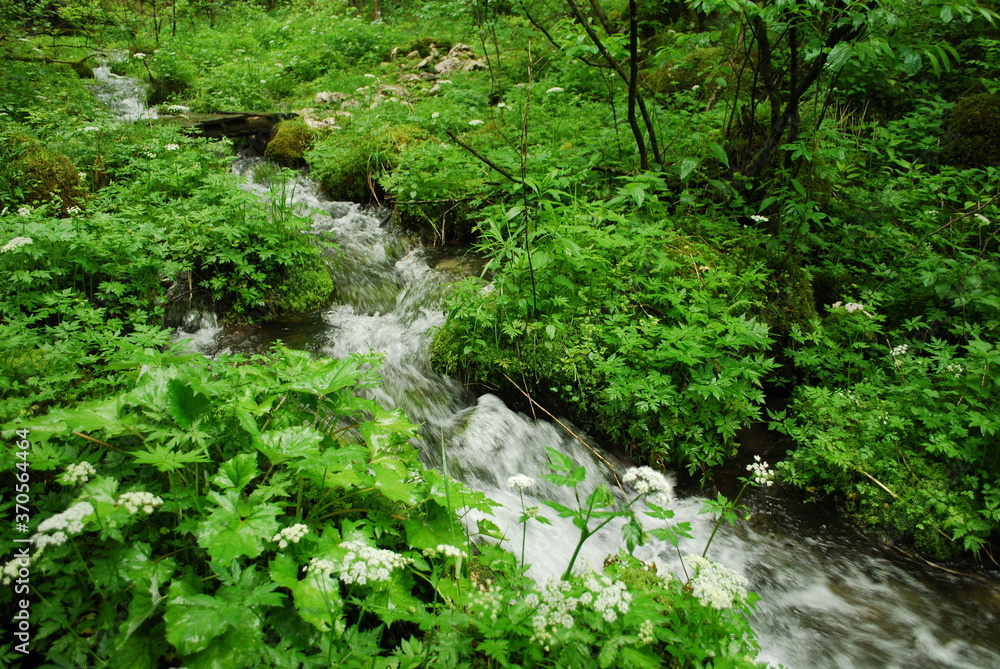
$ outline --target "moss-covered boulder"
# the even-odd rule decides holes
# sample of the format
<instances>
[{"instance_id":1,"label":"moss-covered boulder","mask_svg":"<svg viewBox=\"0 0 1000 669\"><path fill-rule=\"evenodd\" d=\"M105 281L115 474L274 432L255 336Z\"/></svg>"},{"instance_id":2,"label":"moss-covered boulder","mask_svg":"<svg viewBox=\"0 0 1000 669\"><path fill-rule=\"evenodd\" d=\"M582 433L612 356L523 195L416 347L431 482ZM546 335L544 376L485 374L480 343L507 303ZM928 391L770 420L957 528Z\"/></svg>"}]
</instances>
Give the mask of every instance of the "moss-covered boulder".
<instances>
[{"instance_id":1,"label":"moss-covered boulder","mask_svg":"<svg viewBox=\"0 0 1000 669\"><path fill-rule=\"evenodd\" d=\"M973 95L960 99L956 104L949 121L943 141L942 163L960 167L977 168L1000 165L1000 93Z\"/></svg>"},{"instance_id":2,"label":"moss-covered boulder","mask_svg":"<svg viewBox=\"0 0 1000 669\"><path fill-rule=\"evenodd\" d=\"M267 145L264 154L266 158L286 167L300 167L305 165L304 155L312 140L312 131L302 120L290 120L277 123L275 135Z\"/></svg>"},{"instance_id":3,"label":"moss-covered boulder","mask_svg":"<svg viewBox=\"0 0 1000 669\"><path fill-rule=\"evenodd\" d=\"M60 212L65 213L72 207L83 207L89 197L80 172L66 155L48 148L34 140L23 136L9 138L10 143L4 152L11 160L7 169L3 169L5 180L9 180L12 192L20 193L19 201L36 206L52 202L57 203Z\"/></svg>"},{"instance_id":4,"label":"moss-covered boulder","mask_svg":"<svg viewBox=\"0 0 1000 669\"><path fill-rule=\"evenodd\" d=\"M287 278L271 295L269 301L272 311L279 315L303 314L321 308L329 303L334 293L334 284L329 270L321 258L312 258L304 265L290 269Z\"/></svg>"}]
</instances>

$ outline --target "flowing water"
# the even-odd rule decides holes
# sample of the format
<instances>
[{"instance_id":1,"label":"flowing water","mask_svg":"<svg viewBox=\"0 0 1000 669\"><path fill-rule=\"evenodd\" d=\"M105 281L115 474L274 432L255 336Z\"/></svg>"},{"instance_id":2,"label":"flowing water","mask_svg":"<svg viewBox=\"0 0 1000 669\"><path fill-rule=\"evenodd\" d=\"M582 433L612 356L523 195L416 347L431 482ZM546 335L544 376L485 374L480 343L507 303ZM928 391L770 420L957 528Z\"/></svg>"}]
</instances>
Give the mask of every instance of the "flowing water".
<instances>
[{"instance_id":1,"label":"flowing water","mask_svg":"<svg viewBox=\"0 0 1000 669\"><path fill-rule=\"evenodd\" d=\"M588 468L588 485L616 485L607 465L562 426L513 412L494 394L472 397L458 383L431 370L428 350L433 327L443 324L442 300L448 284L460 278L463 260L443 257L430 249L414 246L382 226L381 217L356 205L325 202L308 180L300 179L289 192L290 201L313 218L315 230L329 233L337 240L335 282L340 288L336 302L306 322L251 329L220 329L214 322L192 330L195 345L210 355L227 350L260 352L276 339L330 357L373 351L383 354L383 383L371 393L383 406L400 408L424 427L423 460L439 468L445 455L450 473L504 505L493 518L512 540L510 550L520 553L520 497L506 486L507 477L521 473L537 478L547 472L545 446L556 448ZM708 556L744 574L762 598L752 622L762 646L760 659L797 669L846 668L1000 667L1000 591L997 580L958 575L931 568L882 548L818 509L802 507L778 488L752 492L747 500L751 518L719 533ZM535 579L562 573L579 536L577 529L548 512L553 527L529 524L525 555ZM712 517L700 514L702 499L689 495L676 502L677 520L693 523L695 539L682 543L682 553L700 553L713 527ZM596 567L620 549L620 525L613 524L586 545L581 557ZM647 545L636 554L677 573L681 568L672 546ZM538 482L524 501L534 507L542 497L573 505L567 490ZM254 160L242 160L235 169L249 178L248 188L264 193L268 187L252 181ZM620 472L629 464L601 455Z\"/></svg>"},{"instance_id":2,"label":"flowing water","mask_svg":"<svg viewBox=\"0 0 1000 669\"><path fill-rule=\"evenodd\" d=\"M471 396L460 384L431 370L428 348L433 328L443 323L442 300L448 285L470 270L467 261L414 245L383 227L381 217L352 204L325 202L311 182L301 178L283 193L304 214L313 217L315 231L333 235L339 247L333 258L338 296L333 305L303 321L254 327L221 328L211 312L193 311L176 334L209 356L228 351L260 352L279 339L291 346L331 356L373 351L383 354L382 383L371 393L385 407L399 407L424 427L423 460L434 467L447 463L449 472L505 506L496 510L494 520L513 540L511 550L520 553L520 498L504 484L509 476L523 473L536 478L547 471L544 447L555 447L588 469L587 485L615 485L608 466L592 450L555 423L515 413L494 395ZM1000 668L1000 580L995 575L982 577L947 573L904 558L872 542L821 510L802 506L778 487L752 492L746 500L752 517L719 532L708 556L745 575L762 598L752 621L761 645L760 659L795 669L898 668ZM544 578L562 573L579 536L575 528L548 513L553 527L529 524L525 550L533 577ZM700 513L702 499L689 494L675 502L676 520L692 522L695 538L682 544L683 553L700 553L712 529L712 519ZM620 526L612 525L586 545L581 557L595 567L620 548ZM676 572L680 568L674 551L648 544L636 554ZM248 178L247 188L266 196L269 186L253 181L254 160L240 160L234 169ZM529 492L570 505L567 491L539 482ZM600 457L620 471L629 464L605 454ZM526 496L527 505L538 505L536 497Z\"/></svg>"}]
</instances>

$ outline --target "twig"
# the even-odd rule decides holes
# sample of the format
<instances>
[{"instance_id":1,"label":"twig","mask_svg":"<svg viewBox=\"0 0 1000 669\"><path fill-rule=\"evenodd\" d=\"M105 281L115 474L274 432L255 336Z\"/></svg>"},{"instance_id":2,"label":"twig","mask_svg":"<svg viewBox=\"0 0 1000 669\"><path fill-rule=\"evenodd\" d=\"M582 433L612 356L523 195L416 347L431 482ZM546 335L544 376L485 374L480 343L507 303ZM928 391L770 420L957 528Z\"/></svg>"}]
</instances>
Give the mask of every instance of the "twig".
<instances>
[{"instance_id":1,"label":"twig","mask_svg":"<svg viewBox=\"0 0 1000 669\"><path fill-rule=\"evenodd\" d=\"M595 449L535 400L531 396L528 392L523 389L505 374L501 371L501 375L506 379L529 400L532 405L536 406L573 437L582 444L596 456L600 460L607 465L620 489L624 492L624 489L619 479L612 463L611 463Z\"/></svg>"},{"instance_id":2,"label":"twig","mask_svg":"<svg viewBox=\"0 0 1000 669\"><path fill-rule=\"evenodd\" d=\"M460 146L471 153L475 157L488 166L512 182L523 185L522 181L512 175L507 171L473 148L459 139L450 129L446 131L451 139Z\"/></svg>"},{"instance_id":3,"label":"twig","mask_svg":"<svg viewBox=\"0 0 1000 669\"><path fill-rule=\"evenodd\" d=\"M879 481L874 477L860 468L856 471L858 471L867 477L881 488L888 493L895 499L899 499L899 496L890 489L885 485Z\"/></svg>"},{"instance_id":4,"label":"twig","mask_svg":"<svg viewBox=\"0 0 1000 669\"><path fill-rule=\"evenodd\" d=\"M97 439L80 432L73 432L72 434L83 438L93 442L111 449L120 453L129 454L123 450Z\"/></svg>"}]
</instances>

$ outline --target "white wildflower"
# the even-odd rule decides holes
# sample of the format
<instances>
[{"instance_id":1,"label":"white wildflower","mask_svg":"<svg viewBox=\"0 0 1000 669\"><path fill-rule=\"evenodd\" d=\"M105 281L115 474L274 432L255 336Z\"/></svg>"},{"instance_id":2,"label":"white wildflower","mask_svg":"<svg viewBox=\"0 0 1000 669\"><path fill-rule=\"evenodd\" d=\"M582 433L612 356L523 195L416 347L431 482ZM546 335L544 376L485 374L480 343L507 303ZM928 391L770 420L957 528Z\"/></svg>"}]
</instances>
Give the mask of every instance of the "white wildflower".
<instances>
[{"instance_id":1,"label":"white wildflower","mask_svg":"<svg viewBox=\"0 0 1000 669\"><path fill-rule=\"evenodd\" d=\"M283 549L287 547L289 543L293 543L297 544L308 532L308 527L300 523L291 526L282 530L271 539L279 543L279 549Z\"/></svg>"},{"instance_id":2,"label":"white wildflower","mask_svg":"<svg viewBox=\"0 0 1000 669\"><path fill-rule=\"evenodd\" d=\"M96 475L96 471L92 465L86 461L81 462L68 465L62 479L62 483L69 485L74 485L78 483L86 483L91 477Z\"/></svg>"},{"instance_id":3,"label":"white wildflower","mask_svg":"<svg viewBox=\"0 0 1000 669\"><path fill-rule=\"evenodd\" d=\"M639 643L644 645L653 643L654 639L653 632L653 622L647 618L640 626L638 637Z\"/></svg>"},{"instance_id":4,"label":"white wildflower","mask_svg":"<svg viewBox=\"0 0 1000 669\"><path fill-rule=\"evenodd\" d=\"M30 216L32 211L30 207L26 206L22 206L17 209L17 213L19 216L26 217Z\"/></svg>"},{"instance_id":5,"label":"white wildflower","mask_svg":"<svg viewBox=\"0 0 1000 669\"><path fill-rule=\"evenodd\" d=\"M50 534L39 533L32 536L32 543L39 552L49 546L57 546L61 545L67 541L68 535L62 531L58 531L50 535Z\"/></svg>"},{"instance_id":6,"label":"white wildflower","mask_svg":"<svg viewBox=\"0 0 1000 669\"><path fill-rule=\"evenodd\" d=\"M159 497L147 492L128 492L119 496L116 505L124 505L129 514L133 515L141 509L147 514L151 514L155 509L163 504L163 500Z\"/></svg>"},{"instance_id":7,"label":"white wildflower","mask_svg":"<svg viewBox=\"0 0 1000 669\"><path fill-rule=\"evenodd\" d=\"M72 215L79 214L82 210L77 206L70 206L66 211L66 213Z\"/></svg>"},{"instance_id":8,"label":"white wildflower","mask_svg":"<svg viewBox=\"0 0 1000 669\"><path fill-rule=\"evenodd\" d=\"M508 107L507 106L506 103L501 101L495 106L500 109L504 109Z\"/></svg>"},{"instance_id":9,"label":"white wildflower","mask_svg":"<svg viewBox=\"0 0 1000 669\"><path fill-rule=\"evenodd\" d=\"M82 132L95 132L100 130L100 128L96 126L87 126L82 128Z\"/></svg>"},{"instance_id":10,"label":"white wildflower","mask_svg":"<svg viewBox=\"0 0 1000 669\"><path fill-rule=\"evenodd\" d=\"M2 577L2 584L7 585L20 576L29 576L28 570L35 556L28 556L20 557L14 558L5 564L0 571L0 577Z\"/></svg>"},{"instance_id":11,"label":"white wildflower","mask_svg":"<svg viewBox=\"0 0 1000 669\"><path fill-rule=\"evenodd\" d=\"M852 313L856 311L864 311L864 307L862 304L850 302L844 305L844 308L847 312Z\"/></svg>"},{"instance_id":12,"label":"white wildflower","mask_svg":"<svg viewBox=\"0 0 1000 669\"><path fill-rule=\"evenodd\" d=\"M171 144L167 144L164 148L168 151L175 151L181 148L179 145L175 143L169 143Z\"/></svg>"},{"instance_id":13,"label":"white wildflower","mask_svg":"<svg viewBox=\"0 0 1000 669\"><path fill-rule=\"evenodd\" d=\"M751 473L751 477L754 483L763 486L773 486L775 473L774 469L770 468L767 462L762 460L759 455L754 455L754 462L747 465L746 469Z\"/></svg>"},{"instance_id":14,"label":"white wildflower","mask_svg":"<svg viewBox=\"0 0 1000 669\"><path fill-rule=\"evenodd\" d=\"M667 506L672 502L673 496L672 485L664 475L647 466L630 468L624 473L623 480L628 483L633 483L637 492L642 495L649 495L651 500L659 506Z\"/></svg>"},{"instance_id":15,"label":"white wildflower","mask_svg":"<svg viewBox=\"0 0 1000 669\"><path fill-rule=\"evenodd\" d=\"M328 560L324 559L311 558L309 565L305 567L304 571L308 573L312 573L322 577L328 577L332 574L338 571L337 565Z\"/></svg>"},{"instance_id":16,"label":"white wildflower","mask_svg":"<svg viewBox=\"0 0 1000 669\"><path fill-rule=\"evenodd\" d=\"M434 119L440 117L440 113L438 112L434 112L431 114L431 118Z\"/></svg>"},{"instance_id":17,"label":"white wildflower","mask_svg":"<svg viewBox=\"0 0 1000 669\"><path fill-rule=\"evenodd\" d=\"M750 218L754 221L759 223L762 222L768 222L769 218L765 216L761 215L751 215Z\"/></svg>"},{"instance_id":18,"label":"white wildflower","mask_svg":"<svg viewBox=\"0 0 1000 669\"><path fill-rule=\"evenodd\" d=\"M15 237L9 241L0 249L0 253L4 253L15 250L23 246L32 244L33 242L32 238L26 237Z\"/></svg>"},{"instance_id":19,"label":"white wildflower","mask_svg":"<svg viewBox=\"0 0 1000 669\"><path fill-rule=\"evenodd\" d=\"M719 610L731 608L735 604L743 602L747 595L748 580L740 574L722 565L710 561L700 556L694 555L687 555L684 560L694 569L694 574L689 581L692 593L705 605Z\"/></svg>"},{"instance_id":20,"label":"white wildflower","mask_svg":"<svg viewBox=\"0 0 1000 669\"><path fill-rule=\"evenodd\" d=\"M474 119L469 121L469 125L476 126L484 124L484 121L479 119Z\"/></svg>"},{"instance_id":21,"label":"white wildflower","mask_svg":"<svg viewBox=\"0 0 1000 669\"><path fill-rule=\"evenodd\" d=\"M376 79L377 77L376 75L369 73L363 74L364 78L372 79Z\"/></svg>"},{"instance_id":22,"label":"white wildflower","mask_svg":"<svg viewBox=\"0 0 1000 669\"><path fill-rule=\"evenodd\" d=\"M267 83L267 81L266 79L262 79L258 82L263 85Z\"/></svg>"},{"instance_id":23,"label":"white wildflower","mask_svg":"<svg viewBox=\"0 0 1000 669\"><path fill-rule=\"evenodd\" d=\"M38 528L38 533L43 533L64 531L73 534L79 534L83 529L83 518L94 512L94 508L89 502L79 502L62 513L52 516L41 523Z\"/></svg>"},{"instance_id":24,"label":"white wildflower","mask_svg":"<svg viewBox=\"0 0 1000 669\"><path fill-rule=\"evenodd\" d=\"M507 482L508 488L517 488L523 490L531 486L535 483L534 479L523 474L518 474L508 478Z\"/></svg>"},{"instance_id":25,"label":"white wildflower","mask_svg":"<svg viewBox=\"0 0 1000 669\"><path fill-rule=\"evenodd\" d=\"M698 84L694 85L691 88L692 91L696 91L700 89L700 85L696 85Z\"/></svg>"},{"instance_id":26,"label":"white wildflower","mask_svg":"<svg viewBox=\"0 0 1000 669\"><path fill-rule=\"evenodd\" d=\"M947 365L943 370L944 373L954 375L954 378L959 379L962 375L965 370L964 366L957 363Z\"/></svg>"},{"instance_id":27,"label":"white wildflower","mask_svg":"<svg viewBox=\"0 0 1000 669\"><path fill-rule=\"evenodd\" d=\"M144 53L138 52L133 54L133 58L140 60L142 60L146 58L146 54Z\"/></svg>"},{"instance_id":28,"label":"white wildflower","mask_svg":"<svg viewBox=\"0 0 1000 669\"><path fill-rule=\"evenodd\" d=\"M546 94L561 93L565 90L561 87L553 87L546 90Z\"/></svg>"},{"instance_id":29,"label":"white wildflower","mask_svg":"<svg viewBox=\"0 0 1000 669\"><path fill-rule=\"evenodd\" d=\"M356 583L363 585L371 581L388 581L392 570L409 564L413 560L388 550L373 548L360 541L355 540L341 543L340 546L349 551L338 566L341 581L349 584Z\"/></svg>"},{"instance_id":30,"label":"white wildflower","mask_svg":"<svg viewBox=\"0 0 1000 669\"><path fill-rule=\"evenodd\" d=\"M605 621L610 623L615 621L619 613L623 615L628 612L632 596L628 591L624 583L620 581L616 581L607 576L600 576L592 572L586 576L584 584L588 591L594 594L593 607L596 612L602 615Z\"/></svg>"},{"instance_id":31,"label":"white wildflower","mask_svg":"<svg viewBox=\"0 0 1000 669\"><path fill-rule=\"evenodd\" d=\"M464 551L461 549L452 545L444 544L440 544L435 548L428 548L423 550L423 554L428 557L436 557L440 555L444 557L450 557L459 558L464 556Z\"/></svg>"},{"instance_id":32,"label":"white wildflower","mask_svg":"<svg viewBox=\"0 0 1000 669\"><path fill-rule=\"evenodd\" d=\"M908 344L902 344L892 348L890 351L890 355L895 358L902 357L907 353L908 349Z\"/></svg>"}]
</instances>

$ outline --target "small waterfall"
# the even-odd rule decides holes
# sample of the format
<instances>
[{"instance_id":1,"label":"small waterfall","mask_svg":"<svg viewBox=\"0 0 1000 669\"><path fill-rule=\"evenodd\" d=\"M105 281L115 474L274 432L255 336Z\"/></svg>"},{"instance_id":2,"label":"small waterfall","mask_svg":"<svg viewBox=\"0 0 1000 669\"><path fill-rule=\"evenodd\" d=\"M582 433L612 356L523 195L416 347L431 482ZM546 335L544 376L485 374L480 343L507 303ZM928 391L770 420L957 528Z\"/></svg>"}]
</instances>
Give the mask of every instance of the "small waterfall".
<instances>
[{"instance_id":1,"label":"small waterfall","mask_svg":"<svg viewBox=\"0 0 1000 669\"><path fill-rule=\"evenodd\" d=\"M422 460L439 468L446 456L449 472L503 505L491 517L509 539L507 546L519 556L521 541L521 498L505 485L509 475L526 474L539 481L524 496L526 506L541 506L540 498L574 505L572 493L539 480L547 472L545 447L554 447L588 469L587 492L602 482L618 490L607 465L591 449L559 425L513 412L492 394L471 398L457 382L432 371L427 354L433 328L444 322L441 299L455 276L429 249L411 246L383 226L381 216L352 204L325 201L310 180L300 179L282 186L286 200L313 219L315 231L333 235L339 247L335 264L337 301L313 319L293 325L227 331L208 321L208 327L191 331L202 350L262 352L275 338L330 357L375 351L383 356L381 385L370 392L383 406L400 408L423 427ZM1000 667L1000 594L996 583L925 568L882 550L848 527L783 497L779 488L750 492L746 501L752 516L735 527L724 527L715 538L708 556L744 574L762 598L752 622L762 646L760 659L795 669L968 668ZM544 505L541 511L554 525L527 524L526 558L535 579L561 574L580 533ZM713 518L700 514L703 499L688 496L675 502L676 522L691 522L695 539L682 541L680 554L700 553L713 529ZM585 546L580 559L596 567L620 549L621 525L613 523ZM636 556L677 574L682 569L674 547L655 543L639 548ZM251 178L255 162L238 160L235 170ZM268 184L250 182L247 188L265 195ZM602 454L619 473L628 465Z\"/></svg>"},{"instance_id":2,"label":"small waterfall","mask_svg":"<svg viewBox=\"0 0 1000 669\"><path fill-rule=\"evenodd\" d=\"M146 87L142 82L135 78L114 74L111 70L111 64L122 62L129 58L128 52L114 52L98 64L93 71L96 82L93 86L95 96L104 104L109 107L113 114L122 122L133 123L140 120L154 119L158 117L156 111L146 106Z\"/></svg>"}]
</instances>

